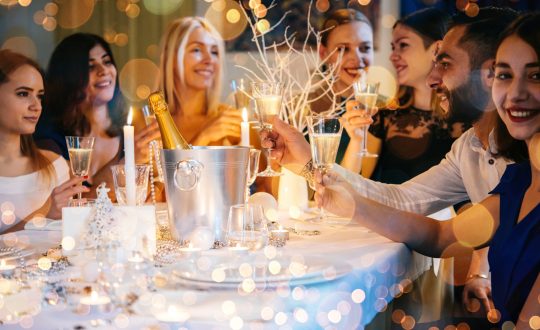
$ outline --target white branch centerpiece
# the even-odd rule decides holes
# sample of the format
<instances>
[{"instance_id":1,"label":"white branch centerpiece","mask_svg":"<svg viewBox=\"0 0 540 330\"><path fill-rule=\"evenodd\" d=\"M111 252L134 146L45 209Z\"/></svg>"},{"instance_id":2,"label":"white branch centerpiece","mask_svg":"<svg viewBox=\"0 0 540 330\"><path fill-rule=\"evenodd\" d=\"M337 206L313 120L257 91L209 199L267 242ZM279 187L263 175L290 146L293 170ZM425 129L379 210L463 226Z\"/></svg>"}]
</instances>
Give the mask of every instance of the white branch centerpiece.
<instances>
[{"instance_id":1,"label":"white branch centerpiece","mask_svg":"<svg viewBox=\"0 0 540 330\"><path fill-rule=\"evenodd\" d=\"M248 78L253 81L266 81L279 82L282 87L283 106L280 112L280 118L304 134L307 134L307 124L306 117L311 114L311 104L324 98L331 100L331 107L324 112L329 114L341 111L343 107L343 102L338 102L339 96L333 87L341 62L342 52L337 53L337 61L330 62L331 57L338 51L335 50L323 58L320 57L322 44L322 34L327 31L317 31L310 23L311 18L312 2L310 2L306 30L307 34L302 42L297 39L297 32L289 32L289 27L285 27L284 41L268 45L265 39L265 35L283 23L289 11L284 14L277 23L268 27L264 25L257 15L257 3L248 11L241 5L245 17L251 30L253 36L252 40L257 47L257 55L250 53L249 56L257 68L256 72L244 66L236 65L245 70ZM274 0L266 10L270 10L277 4ZM313 37L316 42L314 46L308 42ZM298 44L303 45L298 49L294 46Z\"/></svg>"}]
</instances>

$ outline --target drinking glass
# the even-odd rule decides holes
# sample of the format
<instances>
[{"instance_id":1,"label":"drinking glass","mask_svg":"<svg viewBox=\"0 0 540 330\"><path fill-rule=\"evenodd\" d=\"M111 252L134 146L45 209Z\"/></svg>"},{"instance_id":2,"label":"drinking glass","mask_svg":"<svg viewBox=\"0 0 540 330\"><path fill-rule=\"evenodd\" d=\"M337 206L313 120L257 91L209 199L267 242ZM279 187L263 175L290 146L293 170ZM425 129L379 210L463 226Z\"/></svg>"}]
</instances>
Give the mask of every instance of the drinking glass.
<instances>
[{"instance_id":1,"label":"drinking glass","mask_svg":"<svg viewBox=\"0 0 540 330\"><path fill-rule=\"evenodd\" d=\"M362 111L365 117L371 117L375 109L378 97L378 92L380 83L367 83L364 79L360 79L353 84L355 99L358 103L358 111ZM370 153L367 149L367 135L369 125L362 128L363 139L362 144L362 148L358 156L367 157L378 157L377 154Z\"/></svg>"},{"instance_id":2,"label":"drinking glass","mask_svg":"<svg viewBox=\"0 0 540 330\"><path fill-rule=\"evenodd\" d=\"M262 248L267 245L268 237L268 233L267 222L263 212L262 206L258 204L238 204L230 206L227 228L227 241L228 245L234 247L236 246L249 248L251 250L257 250Z\"/></svg>"},{"instance_id":3,"label":"drinking glass","mask_svg":"<svg viewBox=\"0 0 540 330\"><path fill-rule=\"evenodd\" d=\"M341 124L337 115L313 115L307 117L310 144L314 167L321 171L323 174L331 169L335 161L342 133L343 126ZM318 220L326 219L323 208L321 206Z\"/></svg>"},{"instance_id":4,"label":"drinking glass","mask_svg":"<svg viewBox=\"0 0 540 330\"><path fill-rule=\"evenodd\" d=\"M275 117L278 117L280 113L282 105L282 87L280 83L269 81L264 81L260 82L252 82L252 96L255 101L257 114L259 119L261 132L262 130L272 131L272 123ZM271 167L271 160L275 159L271 155L272 148L264 148L268 160L267 168L258 174L258 176L267 177L280 176L284 174L274 171Z\"/></svg>"},{"instance_id":5,"label":"drinking glass","mask_svg":"<svg viewBox=\"0 0 540 330\"><path fill-rule=\"evenodd\" d=\"M136 193L136 200L135 198L136 205L143 205L146 200L147 195L148 191L148 181L150 170L151 165L147 164L137 164L135 167ZM126 179L125 170L125 165L112 165L111 169L113 176L115 194L118 204L123 205L127 205Z\"/></svg>"},{"instance_id":6,"label":"drinking glass","mask_svg":"<svg viewBox=\"0 0 540 330\"><path fill-rule=\"evenodd\" d=\"M250 149L249 158L249 162L247 170L247 174L245 194L245 203L247 204L249 197L249 191L250 187L254 182L257 176L260 156L261 151L257 149Z\"/></svg>"},{"instance_id":7,"label":"drinking glass","mask_svg":"<svg viewBox=\"0 0 540 330\"><path fill-rule=\"evenodd\" d=\"M89 171L90 167L91 159L95 138L91 137L65 136L68 149L70 164L73 175L79 177L83 177L88 176ZM82 204L82 194L80 191L78 194L78 199Z\"/></svg>"}]
</instances>

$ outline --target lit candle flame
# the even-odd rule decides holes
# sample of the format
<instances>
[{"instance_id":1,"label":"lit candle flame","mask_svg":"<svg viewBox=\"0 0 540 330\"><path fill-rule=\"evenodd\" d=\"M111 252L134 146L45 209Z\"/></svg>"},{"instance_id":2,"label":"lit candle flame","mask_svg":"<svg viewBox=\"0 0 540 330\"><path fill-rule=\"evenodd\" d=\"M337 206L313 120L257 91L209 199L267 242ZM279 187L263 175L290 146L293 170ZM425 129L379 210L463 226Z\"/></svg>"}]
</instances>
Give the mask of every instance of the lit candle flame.
<instances>
[{"instance_id":1,"label":"lit candle flame","mask_svg":"<svg viewBox=\"0 0 540 330\"><path fill-rule=\"evenodd\" d=\"M242 116L243 122L247 122L248 120L248 116L247 109L245 108L243 108L242 112Z\"/></svg>"},{"instance_id":2,"label":"lit candle flame","mask_svg":"<svg viewBox=\"0 0 540 330\"><path fill-rule=\"evenodd\" d=\"M129 109L129 110L127 118L127 125L131 125L132 123L133 114L133 110L131 106Z\"/></svg>"},{"instance_id":3,"label":"lit candle flame","mask_svg":"<svg viewBox=\"0 0 540 330\"><path fill-rule=\"evenodd\" d=\"M91 299L95 301L96 300L98 299L98 294L97 292L92 290L91 294L90 295Z\"/></svg>"}]
</instances>

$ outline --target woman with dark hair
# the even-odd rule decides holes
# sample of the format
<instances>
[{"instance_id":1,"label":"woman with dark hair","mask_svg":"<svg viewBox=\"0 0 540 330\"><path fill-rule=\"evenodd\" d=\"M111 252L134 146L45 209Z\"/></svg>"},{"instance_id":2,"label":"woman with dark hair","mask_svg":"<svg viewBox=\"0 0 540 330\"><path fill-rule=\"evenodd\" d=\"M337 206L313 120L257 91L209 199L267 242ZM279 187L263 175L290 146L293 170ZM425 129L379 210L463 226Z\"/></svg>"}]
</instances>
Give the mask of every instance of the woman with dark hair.
<instances>
[{"instance_id":1,"label":"woman with dark hair","mask_svg":"<svg viewBox=\"0 0 540 330\"><path fill-rule=\"evenodd\" d=\"M447 13L435 8L428 8L413 13L397 21L393 26L390 59L396 71L400 88L397 96L399 104L397 109L383 109L374 116L374 122L369 129L368 148L379 154L378 158L365 158L362 162L361 174L365 177L385 183L403 183L439 163L450 149L454 140L470 127L470 123L464 125L447 121L435 93L425 82L432 66L432 62L438 43L445 35L450 17Z\"/></svg>"},{"instance_id":2,"label":"woman with dark hair","mask_svg":"<svg viewBox=\"0 0 540 330\"><path fill-rule=\"evenodd\" d=\"M0 226L0 233L4 233L22 229L27 222L38 216L58 219L61 215L61 207L66 206L70 197L79 192L86 192L88 188L81 186L82 179L76 178L69 180L69 169L65 160L54 153L37 149L32 137L42 109L41 103L44 93L42 72L36 63L23 55L7 50L0 50L0 146L2 150L0 154L0 203L2 207L2 222Z\"/></svg>"},{"instance_id":3,"label":"woman with dark hair","mask_svg":"<svg viewBox=\"0 0 540 330\"><path fill-rule=\"evenodd\" d=\"M44 103L44 120L38 127L35 137L39 146L58 153L68 160L68 153L65 136L95 136L95 141L89 177L86 182L91 185L105 181L112 187L112 178L109 166L123 162L122 126L126 123L127 109L119 89L117 68L110 48L107 42L97 35L82 33L76 33L65 38L55 49L51 57L46 75L47 96ZM140 132L136 138L136 156L138 164L147 162L148 142L160 136L155 123Z\"/></svg>"},{"instance_id":4,"label":"woman with dark hair","mask_svg":"<svg viewBox=\"0 0 540 330\"><path fill-rule=\"evenodd\" d=\"M491 316L501 324L519 329L529 328L529 323L538 315L540 290L540 202L540 32L537 28L540 24L540 13L521 16L503 34L497 52L494 68L494 80L492 90L492 98L500 118L496 131L499 154L518 163L508 165L498 186L491 191L492 195L449 221L439 222L419 215L396 210L360 196L345 179L332 172L322 178L325 187L319 185L316 196L319 203L332 212L351 217L359 223L395 241L404 242L410 247L426 255L437 256L444 252L448 257L468 249L490 246L489 255L493 301L497 312L490 312Z\"/></svg>"}]
</instances>

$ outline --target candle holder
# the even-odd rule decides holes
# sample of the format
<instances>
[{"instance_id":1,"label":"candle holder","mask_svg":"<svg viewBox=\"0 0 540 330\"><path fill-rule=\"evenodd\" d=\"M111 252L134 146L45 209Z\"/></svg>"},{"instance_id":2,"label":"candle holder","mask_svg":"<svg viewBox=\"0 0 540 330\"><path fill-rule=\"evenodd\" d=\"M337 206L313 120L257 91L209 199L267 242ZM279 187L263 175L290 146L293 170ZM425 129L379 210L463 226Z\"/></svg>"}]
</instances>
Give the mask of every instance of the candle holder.
<instances>
[{"instance_id":1,"label":"candle holder","mask_svg":"<svg viewBox=\"0 0 540 330\"><path fill-rule=\"evenodd\" d=\"M272 236L271 234L269 241L270 245L277 247L282 247L286 245L286 240L284 237Z\"/></svg>"}]
</instances>

